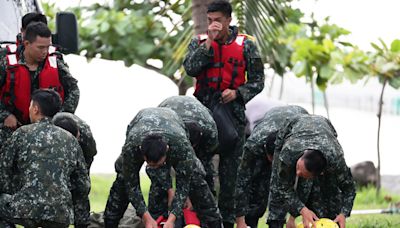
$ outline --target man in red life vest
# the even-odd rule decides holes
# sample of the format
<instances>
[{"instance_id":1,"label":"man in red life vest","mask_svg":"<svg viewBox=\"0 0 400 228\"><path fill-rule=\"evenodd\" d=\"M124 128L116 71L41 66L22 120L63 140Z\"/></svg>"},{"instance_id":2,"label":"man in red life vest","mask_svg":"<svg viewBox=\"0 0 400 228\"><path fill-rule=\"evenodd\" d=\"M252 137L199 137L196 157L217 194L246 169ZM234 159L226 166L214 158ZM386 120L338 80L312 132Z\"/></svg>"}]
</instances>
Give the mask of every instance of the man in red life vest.
<instances>
[{"instance_id":1,"label":"man in red life vest","mask_svg":"<svg viewBox=\"0 0 400 228\"><path fill-rule=\"evenodd\" d=\"M0 58L0 137L3 145L15 129L22 125L30 123L29 118L29 105L32 91L41 88L51 88L57 91L63 99L62 111L74 113L79 101L79 89L77 85L77 80L72 77L66 65L55 56L49 54L49 48L51 44L51 32L45 23L39 22L32 22L27 26L23 42L24 49L19 53L10 53Z\"/></svg>"},{"instance_id":2,"label":"man in red life vest","mask_svg":"<svg viewBox=\"0 0 400 228\"><path fill-rule=\"evenodd\" d=\"M217 124L219 137L219 148L220 160L219 167L220 189L218 203L223 219L225 228L232 228L235 220L234 197L237 170L239 166L245 138L244 130L245 126L245 104L264 88L264 69L259 52L251 37L247 35L238 33L238 27L230 26L232 7L228 1L217 0L211 3L207 8L208 28L208 33L194 38L189 45L188 53L184 61L184 67L188 75L196 78L196 86L194 95L207 107L213 112L213 116Z\"/></svg>"}]
</instances>

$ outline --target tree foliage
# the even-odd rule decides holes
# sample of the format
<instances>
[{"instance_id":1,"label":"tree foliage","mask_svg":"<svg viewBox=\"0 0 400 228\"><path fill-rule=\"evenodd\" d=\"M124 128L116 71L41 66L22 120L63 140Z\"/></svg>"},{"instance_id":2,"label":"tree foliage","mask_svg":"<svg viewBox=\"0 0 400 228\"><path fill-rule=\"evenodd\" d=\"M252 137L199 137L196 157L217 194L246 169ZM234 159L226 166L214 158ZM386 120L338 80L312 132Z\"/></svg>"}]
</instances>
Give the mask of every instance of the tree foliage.
<instances>
[{"instance_id":1,"label":"tree foliage","mask_svg":"<svg viewBox=\"0 0 400 228\"><path fill-rule=\"evenodd\" d=\"M80 44L80 53L88 58L100 57L105 59L116 60L123 60L126 66L137 64L162 72L162 67L175 56L174 46L181 41L181 34L186 33L189 26L190 16L190 0L164 1L145 0L141 1L115 0L111 3L102 5L97 3L87 7L80 6L67 9L68 11L72 11L77 16L78 20ZM57 10L54 5L44 4L45 13L53 19ZM161 61L161 66L154 66L149 63L149 59ZM171 79L174 72L167 72Z\"/></svg>"}]
</instances>

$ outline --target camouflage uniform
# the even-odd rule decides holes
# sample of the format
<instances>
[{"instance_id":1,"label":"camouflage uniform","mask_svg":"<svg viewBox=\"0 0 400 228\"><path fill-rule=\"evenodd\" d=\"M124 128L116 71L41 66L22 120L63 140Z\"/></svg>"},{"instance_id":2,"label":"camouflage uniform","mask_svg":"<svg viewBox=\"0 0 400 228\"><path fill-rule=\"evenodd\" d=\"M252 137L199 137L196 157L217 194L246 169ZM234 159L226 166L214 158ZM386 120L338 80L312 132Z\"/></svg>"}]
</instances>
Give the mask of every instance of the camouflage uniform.
<instances>
[{"instance_id":1,"label":"camouflage uniform","mask_svg":"<svg viewBox=\"0 0 400 228\"><path fill-rule=\"evenodd\" d=\"M65 112L60 112L62 113L57 113L53 118L53 123L56 118L60 118L64 116L71 118L76 122L79 128L80 136L78 142L82 149L86 164L87 170L90 171L90 168L93 161L94 156L97 154L96 142L95 141L89 125L87 123L77 116L71 113Z\"/></svg>"},{"instance_id":2,"label":"camouflage uniform","mask_svg":"<svg viewBox=\"0 0 400 228\"><path fill-rule=\"evenodd\" d=\"M214 170L212 162L212 157L213 157L218 146L218 133L216 124L211 115L210 111L194 98L186 96L173 96L163 101L159 106L169 108L176 112L181 119L182 119L184 123L189 122L194 122L198 124L201 129L202 136L199 143L194 147L195 153L202 163L205 169L206 173L206 180L209 186L213 193L215 192L214 181L213 179L214 175Z\"/></svg>"},{"instance_id":3,"label":"camouflage uniform","mask_svg":"<svg viewBox=\"0 0 400 228\"><path fill-rule=\"evenodd\" d=\"M1 194L0 201L0 218L15 223L21 224L29 227L44 226L49 225L53 227L65 227L69 224L84 225L89 223L89 208L83 208L82 205L86 205L90 188L90 183L81 150L77 141L72 135L52 124L49 118L44 118L39 122L21 127L14 132L0 160L0 190Z\"/></svg>"},{"instance_id":4,"label":"camouflage uniform","mask_svg":"<svg viewBox=\"0 0 400 228\"><path fill-rule=\"evenodd\" d=\"M235 219L234 202L234 194L236 182L236 174L240 163L245 137L244 129L245 127L245 113L244 115L245 104L264 88L264 69L260 55L254 42L250 39L245 39L243 52L246 68L247 82L237 88L237 98L228 104L234 117L234 125L239 135L239 139L233 148L219 148L220 159L219 168L220 190L218 201L218 205L225 222L234 223ZM214 52L212 48L207 51L205 43L200 44L199 38L195 37L190 43L188 49L188 53L183 64L187 74L193 77L197 77L204 71L208 69L213 63L213 58ZM196 96L205 106L212 110L212 104L220 91L216 91L211 88L203 88ZM238 34L238 28L233 26L230 29L230 35L226 44L233 42Z\"/></svg>"},{"instance_id":5,"label":"camouflage uniform","mask_svg":"<svg viewBox=\"0 0 400 228\"><path fill-rule=\"evenodd\" d=\"M80 92L77 84L77 80L71 76L68 68L64 62L57 57L57 62L59 77L65 93L65 97L64 102L62 108L63 111L74 113L77 107L79 100ZM22 122L15 113L8 109L4 103L0 101L0 131L1 141L4 142L11 136L10 131L1 125L5 122L4 121L10 114L14 114L17 118L19 122L23 123ZM5 83L6 78L7 74L6 70L7 66L7 57L3 56L0 60L0 90ZM39 73L43 70L44 62L38 65L38 67L33 76L31 76L31 91L38 89L39 85ZM22 65L26 65L25 59L22 50L19 54L19 58L18 63Z\"/></svg>"},{"instance_id":6,"label":"camouflage uniform","mask_svg":"<svg viewBox=\"0 0 400 228\"><path fill-rule=\"evenodd\" d=\"M220 223L221 218L213 196L204 179L205 173L204 169L195 155L190 143L185 127L182 121L175 112L167 108L148 108L140 111L128 126L125 143L120 156L115 163L116 167L117 177L112 186L104 215L105 220L119 220L122 216L129 202L136 208L138 216L142 217L145 212L148 211L144 201L139 182L139 171L144 161L139 147L145 137L154 134L161 134L167 142L169 149L165 163L167 171L173 167L176 173L176 192L169 212L181 217L183 205L188 195L192 200L193 206L198 213L200 220L208 224ZM192 186L196 187L195 191L192 191Z\"/></svg>"},{"instance_id":7,"label":"camouflage uniform","mask_svg":"<svg viewBox=\"0 0 400 228\"><path fill-rule=\"evenodd\" d=\"M351 175L350 170L347 166L345 161L343 151L337 139L337 135L334 128L328 120L322 117L314 115L304 115L292 121L278 133L275 143L275 151L272 170L270 194L268 208L269 206L268 222L275 221L285 221L286 211L296 218L300 214L300 210L305 206L314 211L318 217L326 217L333 219L341 212L346 216L350 216L355 196L355 185ZM306 149L312 149L321 151L327 161L327 166L322 175L315 178L306 180L299 178L297 188L293 187L296 180L296 163Z\"/></svg>"},{"instance_id":8,"label":"camouflage uniform","mask_svg":"<svg viewBox=\"0 0 400 228\"><path fill-rule=\"evenodd\" d=\"M238 173L238 179L236 187L235 201L236 205L236 217L245 216L247 224L253 226L257 224L250 224L253 223L258 223L258 218L262 217L265 212L267 206L269 190L269 185L271 173L271 162L268 161L267 157L267 153L273 154L274 148L274 143L277 132L293 119L302 114L307 114L307 111L301 107L297 106L283 106L279 107L273 108L267 112L262 120L257 124L244 146L243 158L240 165Z\"/></svg>"}]
</instances>

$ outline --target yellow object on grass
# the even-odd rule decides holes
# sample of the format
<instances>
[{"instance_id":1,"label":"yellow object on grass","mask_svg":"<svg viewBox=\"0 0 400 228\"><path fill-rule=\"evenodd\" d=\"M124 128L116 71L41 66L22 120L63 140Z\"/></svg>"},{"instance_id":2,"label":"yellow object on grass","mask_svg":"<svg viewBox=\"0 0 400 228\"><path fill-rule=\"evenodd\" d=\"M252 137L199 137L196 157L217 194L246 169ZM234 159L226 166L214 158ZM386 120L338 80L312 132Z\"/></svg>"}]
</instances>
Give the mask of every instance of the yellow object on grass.
<instances>
[{"instance_id":1,"label":"yellow object on grass","mask_svg":"<svg viewBox=\"0 0 400 228\"><path fill-rule=\"evenodd\" d=\"M329 219L325 218L323 218L319 219L319 220L315 222L316 225L317 226L312 228L338 228L340 227L336 223ZM297 228L304 228L303 224L301 223L300 222L297 226Z\"/></svg>"},{"instance_id":2,"label":"yellow object on grass","mask_svg":"<svg viewBox=\"0 0 400 228\"><path fill-rule=\"evenodd\" d=\"M187 225L183 228L201 228L201 227L196 225L190 224L188 225Z\"/></svg>"}]
</instances>

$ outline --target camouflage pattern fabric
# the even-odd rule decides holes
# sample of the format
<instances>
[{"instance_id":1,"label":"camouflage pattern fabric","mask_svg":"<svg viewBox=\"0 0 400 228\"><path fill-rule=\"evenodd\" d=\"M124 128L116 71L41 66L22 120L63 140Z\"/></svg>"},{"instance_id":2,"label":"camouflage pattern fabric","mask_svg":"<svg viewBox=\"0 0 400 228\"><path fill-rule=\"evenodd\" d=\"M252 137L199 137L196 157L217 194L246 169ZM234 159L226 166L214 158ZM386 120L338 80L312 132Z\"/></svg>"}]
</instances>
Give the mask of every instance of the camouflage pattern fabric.
<instances>
[{"instance_id":1,"label":"camouflage pattern fabric","mask_svg":"<svg viewBox=\"0 0 400 228\"><path fill-rule=\"evenodd\" d=\"M146 165L146 172L149 177L151 181L151 184L149 192L148 201L148 208L150 213L155 220L160 216L168 217L169 206L168 205L168 190L172 188L172 179L170 174L171 170L171 166L164 165L159 168L152 168Z\"/></svg>"},{"instance_id":2,"label":"camouflage pattern fabric","mask_svg":"<svg viewBox=\"0 0 400 228\"><path fill-rule=\"evenodd\" d=\"M234 194L236 182L236 176L241 158L245 137L244 129L245 127L245 113L244 115L245 104L264 88L264 69L258 49L251 39L246 39L244 43L244 49L243 54L245 58L247 82L237 88L237 98L228 104L235 118L233 123L239 135L239 139L233 147L233 149L229 148L219 148L220 158L219 169L218 173L220 182L220 190L218 198L218 205L225 222L234 223L235 219L234 200ZM185 58L183 65L187 74L192 77L196 77L209 68L212 64L214 52L212 48L206 49L205 43L200 44L199 40L196 36L190 43L188 49L188 53ZM211 110L217 99L219 99L218 94L222 91L216 91L211 88L203 88L196 96L199 100L203 104ZM226 44L233 42L238 34L238 28L233 25L230 29L230 35L227 40Z\"/></svg>"},{"instance_id":3,"label":"camouflage pattern fabric","mask_svg":"<svg viewBox=\"0 0 400 228\"><path fill-rule=\"evenodd\" d=\"M53 123L55 119L60 118L65 116L70 118L74 120L77 124L79 128L80 136L78 140L80 146L81 146L85 160L87 169L89 172L94 157L97 153L96 143L92 133L90 127L87 123L77 116L71 113L65 112L61 112L56 114L53 118Z\"/></svg>"},{"instance_id":4,"label":"camouflage pattern fabric","mask_svg":"<svg viewBox=\"0 0 400 228\"><path fill-rule=\"evenodd\" d=\"M158 107L164 107L169 108L176 112L182 119L184 123L189 122L194 122L198 124L201 130L202 135L199 143L194 147L195 153L202 163L206 171L206 180L209 185L210 189L215 193L214 180L214 168L212 162L212 158L215 153L218 146L218 133L216 124L214 120L211 115L210 111L204 106L196 99L192 97L186 96L175 96L165 99Z\"/></svg>"},{"instance_id":5,"label":"camouflage pattern fabric","mask_svg":"<svg viewBox=\"0 0 400 228\"><path fill-rule=\"evenodd\" d=\"M64 90L64 96L65 96L63 105L62 110L66 112L74 113L78 105L80 94L76 79L72 77L66 64L61 60L57 58L57 62L59 77ZM3 56L0 60L0 89L4 86L7 73L6 71L7 67L7 57ZM31 79L31 92L39 88L39 75L42 70L44 65L44 60L38 67ZM16 114L9 111L4 103L0 102L0 123L3 123L5 118L11 114ZM26 66L25 57L24 59L23 50L19 55L18 63Z\"/></svg>"},{"instance_id":6,"label":"camouflage pattern fabric","mask_svg":"<svg viewBox=\"0 0 400 228\"><path fill-rule=\"evenodd\" d=\"M128 194L124 181L122 174L118 173L117 174L115 181L114 181L109 194L106 206L104 213L104 220L108 220L117 223L121 220L129 204Z\"/></svg>"},{"instance_id":7,"label":"camouflage pattern fabric","mask_svg":"<svg viewBox=\"0 0 400 228\"><path fill-rule=\"evenodd\" d=\"M215 215L219 213L214 197L209 188L208 183L204 180L205 172L200 160L196 159L194 168L194 174L191 179L190 185L189 196L193 206L193 209L197 214L204 227L208 227L208 225L212 224L216 221L220 220L223 218L216 219ZM151 185L149 193L149 211L155 219L161 216L168 217L168 197L167 190L172 188L172 180L170 174L171 167L165 166L155 169L147 166L146 171L151 181Z\"/></svg>"},{"instance_id":8,"label":"camouflage pattern fabric","mask_svg":"<svg viewBox=\"0 0 400 228\"><path fill-rule=\"evenodd\" d=\"M299 106L295 106L287 105L273 108L269 110L256 126L244 145L243 157L238 172L238 179L236 187L235 199L236 205L236 216L239 217L245 215L251 217L261 217L265 212L268 200L270 176L271 176L271 163L267 159L267 153L273 153L274 149L274 141L279 130L292 120L302 114L307 114L307 111L303 108Z\"/></svg>"},{"instance_id":9,"label":"camouflage pattern fabric","mask_svg":"<svg viewBox=\"0 0 400 228\"><path fill-rule=\"evenodd\" d=\"M155 134L159 134L163 136L169 146L165 163L167 167L173 167L176 173L176 192L171 207L170 212L179 217L182 215L182 208L190 190L190 181L192 177L198 175L199 171L195 168L200 162L195 155L191 145L183 122L175 112L167 108L148 108L140 111L128 126L127 133L127 137L120 157L116 162L117 179L110 190L110 194L105 213L105 219L113 219L106 216L109 209L116 204L111 201L114 199L123 199L124 197L115 195L127 193L127 198L137 210L137 214L141 217L148 210L145 204L139 183L139 171L144 161L139 148L144 138L149 135ZM215 221L220 219L219 212L212 215ZM120 176L117 172L122 171Z\"/></svg>"},{"instance_id":10,"label":"camouflage pattern fabric","mask_svg":"<svg viewBox=\"0 0 400 228\"><path fill-rule=\"evenodd\" d=\"M332 211L322 212L321 204L328 208L334 202L340 204L331 209L338 215L336 208L340 209L339 213L350 216L355 196L355 185L350 170L346 164L344 157L343 151L337 139L337 134L330 121L323 117L314 115L302 115L292 121L278 133L275 143L275 153L272 167L271 186L269 200L269 208L268 221L277 220L284 220L287 211L296 218L300 214L301 209L309 202L312 202L311 206L318 215L331 215ZM293 187L296 180L296 163L306 149L312 149L321 151L327 161L327 166L322 176L308 180L313 183L311 189L301 189L301 183L296 190ZM311 192L308 197L301 194ZM337 198L341 198L337 202L333 201ZM316 199L312 198L321 193ZM340 191L342 195L336 195ZM330 182L329 186L326 182ZM326 204L328 200L330 204Z\"/></svg>"},{"instance_id":11,"label":"camouflage pattern fabric","mask_svg":"<svg viewBox=\"0 0 400 228\"><path fill-rule=\"evenodd\" d=\"M21 127L14 132L9 143L0 158L0 192L5 193L12 192L6 204L0 206L0 208L7 208L0 212L3 215L10 215L1 218L11 222L16 218L23 218L38 222L45 221L63 224L88 224L89 220L89 208L82 208L88 204L88 196L90 189L90 182L81 149L76 139L69 133L58 127L54 126L48 118L44 118L39 122ZM16 189L9 189L12 187Z\"/></svg>"}]
</instances>

